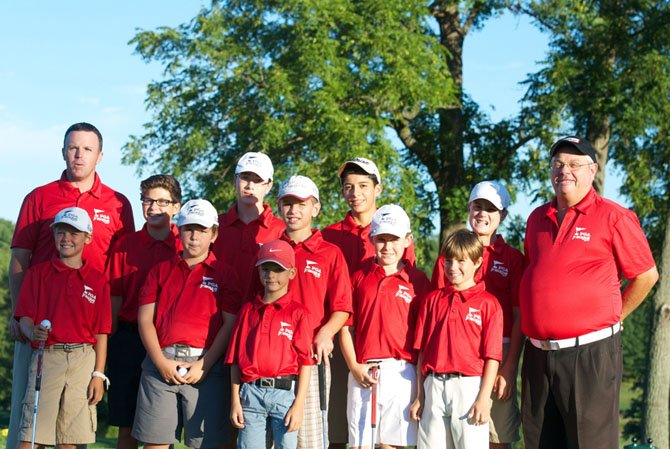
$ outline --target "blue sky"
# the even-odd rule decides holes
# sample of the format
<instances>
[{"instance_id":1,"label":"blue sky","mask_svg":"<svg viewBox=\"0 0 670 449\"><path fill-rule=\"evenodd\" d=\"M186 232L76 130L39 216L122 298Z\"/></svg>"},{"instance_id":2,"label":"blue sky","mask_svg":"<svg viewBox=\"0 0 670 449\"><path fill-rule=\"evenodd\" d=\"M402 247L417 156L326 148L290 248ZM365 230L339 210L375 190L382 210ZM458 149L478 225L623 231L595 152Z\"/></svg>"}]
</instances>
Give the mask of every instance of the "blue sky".
<instances>
[{"instance_id":1,"label":"blue sky","mask_svg":"<svg viewBox=\"0 0 670 449\"><path fill-rule=\"evenodd\" d=\"M150 30L162 26L174 26L187 21L209 2L176 0L110 1L85 2L80 0L60 2L40 0L33 2L0 2L0 126L0 189L5 193L0 208L0 217L15 221L23 197L32 189L57 178L64 167L60 154L63 133L70 124L86 120L96 125L105 137L104 158L98 170L104 182L128 196L133 203L137 223L141 222L138 200L139 179L135 174L135 168L121 165L120 149L131 134L140 134L144 123L151 118L144 108L146 84L161 77L162 67L156 64L145 64L127 43L139 29ZM464 58L465 89L496 119L515 114L524 88L517 84L537 68L536 62L542 59L547 47L547 40L526 20L507 15L487 21L482 30L473 31L466 39ZM511 211L525 215L532 208L524 197ZM609 176L607 185L613 193L619 186Z\"/></svg>"}]
</instances>

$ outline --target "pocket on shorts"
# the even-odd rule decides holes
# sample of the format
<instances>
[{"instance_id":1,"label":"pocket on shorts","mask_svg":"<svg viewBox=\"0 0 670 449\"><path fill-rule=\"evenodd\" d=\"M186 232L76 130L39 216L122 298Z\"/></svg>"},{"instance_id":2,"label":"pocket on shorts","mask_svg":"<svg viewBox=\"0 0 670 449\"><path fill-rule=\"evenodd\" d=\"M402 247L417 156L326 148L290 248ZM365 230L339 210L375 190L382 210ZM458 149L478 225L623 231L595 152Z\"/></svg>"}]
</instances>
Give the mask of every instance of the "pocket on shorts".
<instances>
[{"instance_id":1,"label":"pocket on shorts","mask_svg":"<svg viewBox=\"0 0 670 449\"><path fill-rule=\"evenodd\" d=\"M91 421L91 428L94 433L97 431L97 410L96 405L88 405L90 421Z\"/></svg>"}]
</instances>

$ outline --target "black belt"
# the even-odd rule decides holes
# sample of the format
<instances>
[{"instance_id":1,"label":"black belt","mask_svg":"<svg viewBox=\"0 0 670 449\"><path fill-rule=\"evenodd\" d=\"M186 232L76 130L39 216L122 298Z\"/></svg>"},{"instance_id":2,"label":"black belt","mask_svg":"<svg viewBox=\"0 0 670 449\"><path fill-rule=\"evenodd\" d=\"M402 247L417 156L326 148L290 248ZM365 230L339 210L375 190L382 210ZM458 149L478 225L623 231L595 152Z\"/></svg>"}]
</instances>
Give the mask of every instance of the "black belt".
<instances>
[{"instance_id":1,"label":"black belt","mask_svg":"<svg viewBox=\"0 0 670 449\"><path fill-rule=\"evenodd\" d=\"M428 374L431 375L437 379L442 380L447 380L452 378L469 377L474 377L472 376L467 376L460 373L454 372L456 373L437 373L429 369Z\"/></svg>"},{"instance_id":2,"label":"black belt","mask_svg":"<svg viewBox=\"0 0 670 449\"><path fill-rule=\"evenodd\" d=\"M296 378L295 374L290 376L285 376L273 378L260 378L252 382L255 385L262 388L272 388L276 389L289 390L293 389L293 383Z\"/></svg>"},{"instance_id":3,"label":"black belt","mask_svg":"<svg viewBox=\"0 0 670 449\"><path fill-rule=\"evenodd\" d=\"M72 344L66 343L64 344L56 344L50 345L45 347L45 350L71 352L76 349L84 348L86 346L92 346L89 344L80 343Z\"/></svg>"}]
</instances>

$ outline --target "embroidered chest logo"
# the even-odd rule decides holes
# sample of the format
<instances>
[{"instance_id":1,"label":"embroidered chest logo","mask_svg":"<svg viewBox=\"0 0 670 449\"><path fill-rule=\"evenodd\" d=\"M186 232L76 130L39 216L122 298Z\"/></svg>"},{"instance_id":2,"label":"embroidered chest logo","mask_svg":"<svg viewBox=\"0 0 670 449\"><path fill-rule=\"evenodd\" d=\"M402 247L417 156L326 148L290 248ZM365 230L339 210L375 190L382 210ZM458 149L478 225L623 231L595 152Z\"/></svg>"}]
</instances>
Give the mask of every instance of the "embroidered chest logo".
<instances>
[{"instance_id":1,"label":"embroidered chest logo","mask_svg":"<svg viewBox=\"0 0 670 449\"><path fill-rule=\"evenodd\" d=\"M490 271L493 272L500 274L503 277L508 277L509 271L509 269L505 266L503 261L494 260Z\"/></svg>"},{"instance_id":2,"label":"embroidered chest logo","mask_svg":"<svg viewBox=\"0 0 670 449\"><path fill-rule=\"evenodd\" d=\"M89 303L94 304L98 296L94 293L92 288L86 285L84 285L84 290L82 294L82 297L86 299Z\"/></svg>"},{"instance_id":3,"label":"embroidered chest logo","mask_svg":"<svg viewBox=\"0 0 670 449\"><path fill-rule=\"evenodd\" d=\"M93 221L98 221L108 225L110 224L110 215L106 214L104 210L94 208L94 214Z\"/></svg>"},{"instance_id":4,"label":"embroidered chest logo","mask_svg":"<svg viewBox=\"0 0 670 449\"><path fill-rule=\"evenodd\" d=\"M572 240L578 239L583 241L585 242L589 242L591 237L590 233L586 231L586 227L575 227L575 232L572 237Z\"/></svg>"},{"instance_id":5,"label":"embroidered chest logo","mask_svg":"<svg viewBox=\"0 0 670 449\"><path fill-rule=\"evenodd\" d=\"M321 268L317 267L318 263L314 261L308 260L306 260L306 265L304 271L304 273L309 273L313 275L314 277L319 278L321 277Z\"/></svg>"},{"instance_id":6,"label":"embroidered chest logo","mask_svg":"<svg viewBox=\"0 0 670 449\"><path fill-rule=\"evenodd\" d=\"M467 315L465 319L465 321L473 321L473 322L481 327L482 323L481 311L478 309L474 309L476 308L469 307L469 310Z\"/></svg>"},{"instance_id":7,"label":"embroidered chest logo","mask_svg":"<svg viewBox=\"0 0 670 449\"><path fill-rule=\"evenodd\" d=\"M213 293L217 293L219 286L215 281L214 283L214 278L210 277L203 276L202 282L200 286L200 288L205 288L210 289Z\"/></svg>"},{"instance_id":8,"label":"embroidered chest logo","mask_svg":"<svg viewBox=\"0 0 670 449\"><path fill-rule=\"evenodd\" d=\"M398 287L398 291L396 292L395 297L398 297L403 299L406 303L410 303L411 302L413 298L411 294L410 295L410 291L409 287L403 285L399 285Z\"/></svg>"},{"instance_id":9,"label":"embroidered chest logo","mask_svg":"<svg viewBox=\"0 0 670 449\"><path fill-rule=\"evenodd\" d=\"M280 321L280 329L277 335L279 336L283 336L287 337L289 341L292 341L293 337L293 329L291 329L291 324L287 323L283 321Z\"/></svg>"}]
</instances>

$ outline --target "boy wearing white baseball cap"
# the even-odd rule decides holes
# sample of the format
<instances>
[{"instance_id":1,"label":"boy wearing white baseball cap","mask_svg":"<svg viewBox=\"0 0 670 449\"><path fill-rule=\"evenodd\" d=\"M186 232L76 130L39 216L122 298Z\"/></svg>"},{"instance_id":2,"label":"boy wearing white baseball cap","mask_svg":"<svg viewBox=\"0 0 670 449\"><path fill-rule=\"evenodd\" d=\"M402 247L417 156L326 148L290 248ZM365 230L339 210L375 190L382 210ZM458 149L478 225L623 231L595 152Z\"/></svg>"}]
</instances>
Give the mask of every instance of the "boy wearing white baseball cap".
<instances>
[{"instance_id":1,"label":"boy wearing white baseball cap","mask_svg":"<svg viewBox=\"0 0 670 449\"><path fill-rule=\"evenodd\" d=\"M45 344L42 368L41 393L36 423L35 443L41 446L91 444L95 442L96 405L102 398L104 390L107 337L111 330L111 306L107 278L82 258L84 247L92 241L92 222L87 212L79 207L70 207L59 211L51 225L59 257L33 266L27 271L14 316L20 323L22 333L31 341L34 349L41 343ZM37 353L34 351L30 367L18 448L25 449L30 448L37 364ZM40 324L45 320L52 322L50 328Z\"/></svg>"},{"instance_id":2,"label":"boy wearing white baseball cap","mask_svg":"<svg viewBox=\"0 0 670 449\"><path fill-rule=\"evenodd\" d=\"M201 448L221 447L229 442L231 435L227 417L230 403L229 377L220 360L226 349L235 317L242 303L238 281L232 268L215 257L209 248L217 237L217 211L207 200L197 199L185 203L179 213L177 223L183 251L172 258L160 263L150 270L139 296L138 325L141 338L147 351L147 357L144 362L132 435L147 448L162 449L180 441L183 428L184 442L188 447Z\"/></svg>"},{"instance_id":3,"label":"boy wearing white baseball cap","mask_svg":"<svg viewBox=\"0 0 670 449\"><path fill-rule=\"evenodd\" d=\"M354 312L340 333L340 345L350 371L348 384L347 407L349 442L349 448L359 448L371 445L371 408L376 407L377 417L375 441L384 446L402 447L417 445L417 424L409 417L409 409L416 396L416 371L417 353L412 349L414 329L419 303L429 290L429 283L427 275L406 260L405 251L412 241L411 236L410 219L401 207L396 205L385 205L378 209L372 219L370 230L370 240L375 252L374 258L365 261L360 269L352 276L353 302ZM374 405L371 400L371 388L377 388L377 401Z\"/></svg>"},{"instance_id":4,"label":"boy wearing white baseball cap","mask_svg":"<svg viewBox=\"0 0 670 449\"><path fill-rule=\"evenodd\" d=\"M312 326L312 350L318 363L324 362L328 367L328 359L334 347L333 339L351 313L351 286L345 259L338 247L324 240L319 230L312 228L312 221L318 215L321 206L318 189L311 179L298 175L289 178L281 185L278 200L279 212L287 228L281 238L286 241L294 248L296 261L297 276L291 281L289 289L294 292L309 312ZM298 440L298 448L305 448L323 447L322 429L324 425L320 411L317 367L314 366L305 405L304 422L299 431ZM330 390L330 370L326 368L326 390Z\"/></svg>"},{"instance_id":5,"label":"boy wearing white baseball cap","mask_svg":"<svg viewBox=\"0 0 670 449\"><path fill-rule=\"evenodd\" d=\"M265 154L257 152L247 152L239 160L235 168L234 186L236 193L236 202L225 212L218 216L218 236L212 249L217 258L224 261L234 268L240 281L243 298L247 299L252 298L262 290L254 265L259 248L263 243L280 238L285 228L283 222L273 214L272 208L263 201L273 186L274 170L270 158Z\"/></svg>"},{"instance_id":6,"label":"boy wearing white baseball cap","mask_svg":"<svg viewBox=\"0 0 670 449\"><path fill-rule=\"evenodd\" d=\"M519 304L519 285L525 266L523 255L517 250L508 245L497 231L500 224L506 217L511 200L506 187L498 181L482 181L474 186L469 197L468 210L469 214L468 223L484 246L482 266L475 275L475 282L485 281L485 289L495 296L501 306L503 314L503 357L493 389L493 403L489 428L490 449L509 449L512 443L519 440L520 414L516 394L516 383L518 364L521 350L522 338L520 327L521 319ZM434 289L444 288L449 283L445 275L444 260L441 255L436 262L431 282Z\"/></svg>"},{"instance_id":7,"label":"boy wearing white baseball cap","mask_svg":"<svg viewBox=\"0 0 670 449\"><path fill-rule=\"evenodd\" d=\"M347 262L350 276L361 268L364 261L374 257L375 253L370 237L370 224L377 209L377 201L383 189L380 171L372 160L362 157L357 157L345 162L338 171L343 197L349 208L343 220L328 226L322 231L325 240L338 246L343 253ZM329 415L331 448L345 448L348 440L347 419L345 415L346 405L346 395L338 394L332 397L333 405ZM338 347L336 348L332 362L333 391L343 391L347 384L348 368ZM414 246L413 242L406 250L405 256L410 263L415 264Z\"/></svg>"}]
</instances>

